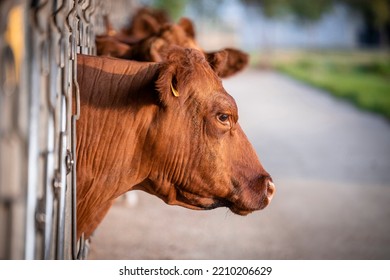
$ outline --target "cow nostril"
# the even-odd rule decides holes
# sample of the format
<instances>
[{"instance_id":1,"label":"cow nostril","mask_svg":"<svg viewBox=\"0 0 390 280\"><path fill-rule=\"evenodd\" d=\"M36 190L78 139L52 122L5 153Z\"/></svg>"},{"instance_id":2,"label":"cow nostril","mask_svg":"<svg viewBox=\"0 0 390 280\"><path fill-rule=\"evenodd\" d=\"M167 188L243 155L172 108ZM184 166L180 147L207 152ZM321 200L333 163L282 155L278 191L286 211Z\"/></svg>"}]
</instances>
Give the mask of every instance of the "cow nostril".
<instances>
[{"instance_id":1,"label":"cow nostril","mask_svg":"<svg viewBox=\"0 0 390 280\"><path fill-rule=\"evenodd\" d=\"M276 188L275 187L274 183L270 181L268 181L267 188L267 195L268 199L272 199L273 196Z\"/></svg>"}]
</instances>

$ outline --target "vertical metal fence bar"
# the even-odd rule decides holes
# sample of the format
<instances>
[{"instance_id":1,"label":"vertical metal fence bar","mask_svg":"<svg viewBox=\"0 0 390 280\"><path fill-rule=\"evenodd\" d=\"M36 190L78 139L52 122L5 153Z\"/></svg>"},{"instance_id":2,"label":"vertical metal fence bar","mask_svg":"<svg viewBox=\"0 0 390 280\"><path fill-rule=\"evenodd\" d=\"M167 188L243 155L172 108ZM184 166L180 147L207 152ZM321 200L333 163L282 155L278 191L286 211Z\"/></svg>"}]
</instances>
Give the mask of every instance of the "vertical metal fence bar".
<instances>
[{"instance_id":1,"label":"vertical metal fence bar","mask_svg":"<svg viewBox=\"0 0 390 280\"><path fill-rule=\"evenodd\" d=\"M75 241L76 223L76 136L76 122L79 116L79 94L77 80L77 53L95 54L95 23L99 21L97 17L101 14L102 0L5 0L0 2L0 259L61 259L84 258L84 243Z\"/></svg>"},{"instance_id":2,"label":"vertical metal fence bar","mask_svg":"<svg viewBox=\"0 0 390 280\"><path fill-rule=\"evenodd\" d=\"M42 231L44 224L45 216L41 210L36 210L43 207L42 202L38 204L37 197L42 195L42 184L40 184L39 179L44 177L39 174L41 164L40 151L40 136L39 131L41 128L39 121L41 113L40 110L41 88L40 63L41 52L38 40L32 40L36 36L40 37L39 29L35 31L36 27L35 7L26 11L27 17L26 32L27 38L26 43L29 47L26 51L26 58L27 70L26 77L29 90L27 91L29 103L28 134L28 172L27 195L26 224L26 244L25 259L33 259L37 258L37 249L43 247L36 244L43 243L41 239L37 238L37 224Z\"/></svg>"},{"instance_id":3,"label":"vertical metal fence bar","mask_svg":"<svg viewBox=\"0 0 390 280\"><path fill-rule=\"evenodd\" d=\"M77 89L74 84L76 70L76 32L78 24L77 19L77 10L78 0L73 0L66 20L66 24L68 31L68 42L69 44L67 61L68 65L68 81L67 92L68 100L71 106L68 110L68 117L70 120L68 127L71 133L71 143L69 148L68 146L68 160L70 157L73 163L70 167L70 179L67 180L71 191L69 195L68 194L72 209L70 217L71 221L71 234L70 238L71 242L71 259L77 259L78 252L76 235L77 229L77 223L76 216L77 218L76 205L76 193L77 189L76 180L76 160L75 156L76 152L75 148L76 146L76 139L74 136L76 128L76 121L73 110L75 106L77 112L77 95L75 89ZM75 97L76 106L73 105L73 98Z\"/></svg>"},{"instance_id":4,"label":"vertical metal fence bar","mask_svg":"<svg viewBox=\"0 0 390 280\"><path fill-rule=\"evenodd\" d=\"M54 255L56 259L64 259L64 244L65 222L65 212L67 208L65 197L66 189L66 183L65 179L66 175L66 164L65 160L66 154L66 143L67 139L66 124L67 120L66 109L66 104L63 95L61 84L63 72L61 66L61 47L63 22L61 25L59 18L64 7L64 2L60 3L56 1L50 17L50 31L52 35L51 42L51 62L53 73L56 73L52 81L52 92L55 93L56 107L56 122L55 133L56 139L55 144L56 157L55 159L54 188L55 197L57 202L56 207L56 219L57 223L55 229L53 229L53 234L56 238L52 244L55 246L55 253Z\"/></svg>"}]
</instances>

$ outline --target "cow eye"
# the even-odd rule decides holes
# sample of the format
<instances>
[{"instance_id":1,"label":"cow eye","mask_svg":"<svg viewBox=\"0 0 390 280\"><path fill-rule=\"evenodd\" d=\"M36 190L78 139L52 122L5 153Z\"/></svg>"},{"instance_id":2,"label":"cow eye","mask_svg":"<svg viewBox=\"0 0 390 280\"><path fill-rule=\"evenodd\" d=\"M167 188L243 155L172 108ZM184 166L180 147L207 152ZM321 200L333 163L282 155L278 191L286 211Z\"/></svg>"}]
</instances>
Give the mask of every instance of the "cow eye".
<instances>
[{"instance_id":1,"label":"cow eye","mask_svg":"<svg viewBox=\"0 0 390 280\"><path fill-rule=\"evenodd\" d=\"M229 116L230 115L226 114L221 113L220 115L219 113L217 117L220 122L224 124L229 124Z\"/></svg>"}]
</instances>

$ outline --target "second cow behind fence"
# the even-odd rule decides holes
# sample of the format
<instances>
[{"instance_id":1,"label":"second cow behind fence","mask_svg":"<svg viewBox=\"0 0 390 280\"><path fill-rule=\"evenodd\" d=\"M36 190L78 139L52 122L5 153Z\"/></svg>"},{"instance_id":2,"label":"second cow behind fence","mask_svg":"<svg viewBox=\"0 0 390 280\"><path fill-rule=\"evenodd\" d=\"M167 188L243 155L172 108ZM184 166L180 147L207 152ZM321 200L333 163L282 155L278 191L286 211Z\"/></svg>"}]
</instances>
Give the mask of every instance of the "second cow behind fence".
<instances>
[{"instance_id":1,"label":"second cow behind fence","mask_svg":"<svg viewBox=\"0 0 390 280\"><path fill-rule=\"evenodd\" d=\"M166 60L169 49L173 46L196 49L202 51L215 72L222 78L228 77L233 75L245 68L248 64L248 55L244 52L240 50L232 48L227 48L214 52L206 52L197 44L195 27L192 21L187 18L181 18L177 24L170 21L167 16L164 17L162 11L147 9L145 8L138 11L135 15L128 29L117 32L113 30L107 16L106 19L107 34L96 37L97 54L100 56L109 56L131 60L155 62L160 62Z\"/></svg>"}]
</instances>

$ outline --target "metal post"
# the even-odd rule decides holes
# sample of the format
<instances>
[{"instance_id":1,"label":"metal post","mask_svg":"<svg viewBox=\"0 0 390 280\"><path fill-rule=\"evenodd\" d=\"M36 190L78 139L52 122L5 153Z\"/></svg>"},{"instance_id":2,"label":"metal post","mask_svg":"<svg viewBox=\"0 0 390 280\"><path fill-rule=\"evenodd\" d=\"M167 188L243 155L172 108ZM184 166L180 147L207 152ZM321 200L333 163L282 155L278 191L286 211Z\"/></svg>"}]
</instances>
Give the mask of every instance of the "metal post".
<instances>
[{"instance_id":1,"label":"metal post","mask_svg":"<svg viewBox=\"0 0 390 280\"><path fill-rule=\"evenodd\" d=\"M76 232L76 154L76 122L79 116L79 96L77 80L77 53L93 54L95 50L94 39L95 34L94 25L96 13L101 4L101 0L49 0L19 1L5 0L0 2L0 259L68 259L77 258L84 249L79 247L73 233Z\"/></svg>"}]
</instances>

